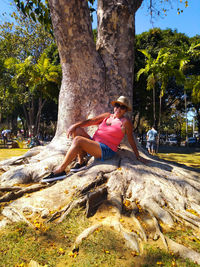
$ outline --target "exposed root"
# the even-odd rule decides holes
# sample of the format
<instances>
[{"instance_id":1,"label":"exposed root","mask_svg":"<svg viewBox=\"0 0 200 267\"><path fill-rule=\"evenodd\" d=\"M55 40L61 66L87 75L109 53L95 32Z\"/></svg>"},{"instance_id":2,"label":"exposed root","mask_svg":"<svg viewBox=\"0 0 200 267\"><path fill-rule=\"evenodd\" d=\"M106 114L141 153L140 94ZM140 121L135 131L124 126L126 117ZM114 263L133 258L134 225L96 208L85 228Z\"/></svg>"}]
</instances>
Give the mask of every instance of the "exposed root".
<instances>
[{"instance_id":1,"label":"exposed root","mask_svg":"<svg viewBox=\"0 0 200 267\"><path fill-rule=\"evenodd\" d=\"M59 165L62 161L71 141L67 140L66 136L64 133L63 136L56 138L48 145L43 147L44 146L35 147L33 148L22 156L17 157L10 159L5 160L0 162L0 169L4 172L0 178L1 184L6 186L15 184L20 183L20 184L27 183L36 182L40 181L43 177L48 175L52 171L54 167Z\"/></svg>"},{"instance_id":2,"label":"exposed root","mask_svg":"<svg viewBox=\"0 0 200 267\"><path fill-rule=\"evenodd\" d=\"M73 209L78 206L86 206L86 216L89 217L93 215L100 204L105 200L107 195L107 191L106 187L104 187L92 192L90 192L88 193L77 200L75 200L66 205L63 209L53 214L53 216L47 221L49 222L54 220L60 217L60 218L58 221L58 223L62 222L65 218L72 210Z\"/></svg>"},{"instance_id":3,"label":"exposed root","mask_svg":"<svg viewBox=\"0 0 200 267\"><path fill-rule=\"evenodd\" d=\"M152 217L156 231L155 235L153 239L156 240L160 237L163 243L166 250L168 251L168 247L165 237L162 232L159 224L157 220L151 211L148 211Z\"/></svg>"},{"instance_id":4,"label":"exposed root","mask_svg":"<svg viewBox=\"0 0 200 267\"><path fill-rule=\"evenodd\" d=\"M174 241L169 238L166 237L168 245L170 249L171 250L176 253L177 253L183 258L187 259L187 258L194 262L198 264L200 264L200 254L195 251L184 246Z\"/></svg>"},{"instance_id":5,"label":"exposed root","mask_svg":"<svg viewBox=\"0 0 200 267\"><path fill-rule=\"evenodd\" d=\"M180 216L174 214L173 212L169 211L169 212L171 215L175 220L175 221L180 222L180 223L185 225L195 230L196 230L200 229L194 225L193 224L188 222L185 220L181 218L180 217Z\"/></svg>"},{"instance_id":6,"label":"exposed root","mask_svg":"<svg viewBox=\"0 0 200 267\"><path fill-rule=\"evenodd\" d=\"M199 205L195 203L191 202L190 205L192 210L195 210L199 215L200 213L200 205Z\"/></svg>"},{"instance_id":7,"label":"exposed root","mask_svg":"<svg viewBox=\"0 0 200 267\"><path fill-rule=\"evenodd\" d=\"M111 228L120 233L124 238L126 242L127 247L131 248L132 250L138 252L136 253L140 253L140 248L138 240L140 240L139 236L136 233L128 231L128 230L124 228L120 222L120 218L118 215L118 213L117 212L115 217L108 217L102 221L102 224Z\"/></svg>"},{"instance_id":8,"label":"exposed root","mask_svg":"<svg viewBox=\"0 0 200 267\"><path fill-rule=\"evenodd\" d=\"M103 184L107 179L103 174L103 172L101 172L97 175L96 179L79 189L74 196L74 198L79 198L76 200L72 201L66 205L63 209L53 214L53 216L47 221L49 222L61 217L58 221L58 223L63 221L66 216L70 213L73 208L84 205L86 206L86 216L89 217L93 215L98 207L107 197L107 189L106 187L102 187L98 188L97 186L99 186Z\"/></svg>"},{"instance_id":9,"label":"exposed root","mask_svg":"<svg viewBox=\"0 0 200 267\"><path fill-rule=\"evenodd\" d=\"M174 223L172 218L170 214L164 209L159 206L156 202L151 199L148 200L150 201L145 200L143 205L143 201L141 201L141 205L146 209L148 210L150 214L154 214L155 217L159 219L165 224L166 224L171 227L172 227Z\"/></svg>"},{"instance_id":10,"label":"exposed root","mask_svg":"<svg viewBox=\"0 0 200 267\"><path fill-rule=\"evenodd\" d=\"M184 211L179 211L181 212L175 211L172 212L177 216L180 217L185 221L190 223L190 225L194 225L196 227L200 228L200 218L194 215L192 216L193 215L188 212L187 213ZM192 217L194 218L191 218Z\"/></svg>"},{"instance_id":11,"label":"exposed root","mask_svg":"<svg viewBox=\"0 0 200 267\"><path fill-rule=\"evenodd\" d=\"M3 192L11 192L9 191L13 192L11 191L17 191L22 189L24 187L14 186L12 187L0 187L0 191Z\"/></svg>"},{"instance_id":12,"label":"exposed root","mask_svg":"<svg viewBox=\"0 0 200 267\"><path fill-rule=\"evenodd\" d=\"M58 223L62 222L65 218L72 210L73 209L78 206L84 205L86 203L87 197L88 196L83 196L85 197L80 198L77 200L72 201L65 206L64 208L59 211L55 212L52 216L47 222L51 222L55 220L60 217L60 220L59 218Z\"/></svg>"},{"instance_id":13,"label":"exposed root","mask_svg":"<svg viewBox=\"0 0 200 267\"><path fill-rule=\"evenodd\" d=\"M14 200L21 197L25 194L28 193L32 193L45 188L49 186L48 184L36 184L38 185L33 185L28 187L22 188L21 187L17 189L18 188L13 188L13 190L9 190L13 192L8 193L5 195L1 197L0 198L0 202L8 202L12 200ZM3 189L2 187L0 190Z\"/></svg>"},{"instance_id":14,"label":"exposed root","mask_svg":"<svg viewBox=\"0 0 200 267\"><path fill-rule=\"evenodd\" d=\"M77 237L73 247L73 252L78 250L81 243L84 239L85 239L96 230L101 227L109 227L115 230L120 233L125 240L126 242L127 247L131 248L134 251L138 253L140 253L140 249L138 239L139 241L139 237L133 232L129 232L125 229L123 227L119 221L118 218L110 217L108 217L101 222L93 225L90 227L86 229Z\"/></svg>"},{"instance_id":15,"label":"exposed root","mask_svg":"<svg viewBox=\"0 0 200 267\"><path fill-rule=\"evenodd\" d=\"M96 179L88 184L89 185L84 185L84 187L79 190L78 193L78 194L82 194L81 195L85 194L92 189L105 183L106 181L107 183L107 178L103 172L101 170L97 175Z\"/></svg>"},{"instance_id":16,"label":"exposed root","mask_svg":"<svg viewBox=\"0 0 200 267\"><path fill-rule=\"evenodd\" d=\"M98 223L98 224L93 225L90 227L86 229L77 237L73 247L73 252L77 250L79 246L82 242L85 239L91 234L95 231L102 226L102 223Z\"/></svg>"},{"instance_id":17,"label":"exposed root","mask_svg":"<svg viewBox=\"0 0 200 267\"><path fill-rule=\"evenodd\" d=\"M133 221L136 225L138 227L140 236L142 239L143 240L146 242L147 242L147 237L145 232L142 226L139 221L136 217L134 213L132 211L131 215L131 219L132 217Z\"/></svg>"},{"instance_id":18,"label":"exposed root","mask_svg":"<svg viewBox=\"0 0 200 267\"><path fill-rule=\"evenodd\" d=\"M87 195L86 212L86 216L89 217L93 216L96 212L96 211L101 203L105 200L107 199L107 187L104 186L104 187L94 190L96 191L90 192Z\"/></svg>"},{"instance_id":19,"label":"exposed root","mask_svg":"<svg viewBox=\"0 0 200 267\"><path fill-rule=\"evenodd\" d=\"M14 208L10 207L5 207L2 212L3 215L11 221L13 222L17 222L21 221L25 222L31 227L33 227L31 223L25 218L26 217Z\"/></svg>"},{"instance_id":20,"label":"exposed root","mask_svg":"<svg viewBox=\"0 0 200 267\"><path fill-rule=\"evenodd\" d=\"M50 211L57 210L47 222L57 220L58 224L77 206L85 206L87 217L93 216L100 205L104 202L111 204L107 207L108 216L102 221L97 224L98 214L91 218L94 225L83 231L77 238L74 245L74 249L77 249L81 242L91 234L99 227L109 227L121 234L126 241L127 246L138 253L142 251L142 244L141 239L145 242L151 241L152 233L154 234L154 242L160 237L157 243L163 243L166 249L170 248L170 244L174 251L178 251L181 257L187 257L199 263L196 259L198 253L188 250L180 245L174 245L173 241L168 241L162 232L161 221L167 226L172 227L176 221L191 227L196 230L200 228L200 182L197 174L191 172L191 177L189 177L189 172L179 171L179 168L162 161L157 161L152 157L150 160L149 165L145 165L135 159L134 155L128 149L122 150L111 160L106 162L94 161L87 170L82 171L54 184L43 184L26 187L16 186L10 185L40 181L42 177L48 174L57 165L62 161L66 146L62 150L58 150L55 143L46 148L36 149L32 150L20 158L7 161L8 164L0 164L0 168L7 170L1 177L1 184L0 191L2 196L5 192L9 192L0 198L0 202L3 202L17 199L3 209L2 214L11 221L17 221L22 220L30 224L27 220L31 220L35 213L43 219L48 217ZM123 201L129 203L127 210L126 225L122 221ZM46 188L41 192L36 192L28 198L18 198L27 193L31 193ZM2 225L6 224L6 219L1 221ZM18 165L27 162L23 167ZM110 205L113 212L110 213ZM138 212L139 218L135 217Z\"/></svg>"},{"instance_id":21,"label":"exposed root","mask_svg":"<svg viewBox=\"0 0 200 267\"><path fill-rule=\"evenodd\" d=\"M134 233L129 233L125 231L122 230L122 234L124 238L126 241L127 248L128 247L132 249L132 250L138 252L136 253L140 253L139 243L138 240L138 236Z\"/></svg>"},{"instance_id":22,"label":"exposed root","mask_svg":"<svg viewBox=\"0 0 200 267\"><path fill-rule=\"evenodd\" d=\"M65 218L75 207L85 205L87 198L87 196L85 196L80 199L74 201L67 206L63 212L64 212L58 221L58 223L62 222Z\"/></svg>"}]
</instances>

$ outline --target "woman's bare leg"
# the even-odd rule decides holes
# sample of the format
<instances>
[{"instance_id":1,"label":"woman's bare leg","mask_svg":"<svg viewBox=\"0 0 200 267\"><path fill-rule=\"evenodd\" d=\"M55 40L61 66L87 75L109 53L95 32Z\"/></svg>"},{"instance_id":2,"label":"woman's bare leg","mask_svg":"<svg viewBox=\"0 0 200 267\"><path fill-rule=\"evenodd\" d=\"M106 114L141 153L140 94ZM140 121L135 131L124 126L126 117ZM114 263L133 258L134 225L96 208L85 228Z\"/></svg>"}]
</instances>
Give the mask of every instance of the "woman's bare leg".
<instances>
[{"instance_id":1,"label":"woman's bare leg","mask_svg":"<svg viewBox=\"0 0 200 267\"><path fill-rule=\"evenodd\" d=\"M76 136L81 136L87 138L87 139L91 139L91 138L83 128L78 127L73 133L72 136L73 140ZM80 151L77 156L79 164L82 164L83 163L83 159L85 155L86 155L88 154L84 151Z\"/></svg>"},{"instance_id":2,"label":"woman's bare leg","mask_svg":"<svg viewBox=\"0 0 200 267\"><path fill-rule=\"evenodd\" d=\"M82 136L76 136L73 141L71 146L68 151L63 161L63 163L54 170L54 174L57 174L64 171L69 164L78 156L76 155L80 155L84 153L87 153L95 157L96 158L101 158L101 149L99 143L97 142Z\"/></svg>"}]
</instances>

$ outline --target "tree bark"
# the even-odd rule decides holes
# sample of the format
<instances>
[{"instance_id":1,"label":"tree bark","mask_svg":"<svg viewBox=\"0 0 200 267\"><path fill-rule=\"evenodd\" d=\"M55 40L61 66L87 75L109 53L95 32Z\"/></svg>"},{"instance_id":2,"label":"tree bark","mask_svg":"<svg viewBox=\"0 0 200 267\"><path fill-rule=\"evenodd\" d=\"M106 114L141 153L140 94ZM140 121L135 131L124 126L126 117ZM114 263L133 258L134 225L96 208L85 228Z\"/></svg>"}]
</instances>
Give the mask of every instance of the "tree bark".
<instances>
[{"instance_id":1,"label":"tree bark","mask_svg":"<svg viewBox=\"0 0 200 267\"><path fill-rule=\"evenodd\" d=\"M40 130L40 124L41 116L41 112L47 100L45 98L43 101L41 96L39 99L38 105L38 109L36 117L35 127L36 131L35 129L35 134L38 135Z\"/></svg>"},{"instance_id":2,"label":"tree bark","mask_svg":"<svg viewBox=\"0 0 200 267\"><path fill-rule=\"evenodd\" d=\"M59 99L58 125L54 140L47 147L36 147L20 157L14 159L10 159L0 163L1 170L5 172L1 177L1 186L7 187L21 183L40 182L42 177L46 176L62 161L67 149L65 131L75 121L102 113L110 110L110 101L123 94L131 98L133 90L135 13L143 1L119 0L98 0L98 27L97 50L94 43L87 0L49 0L53 26L60 56L63 75ZM69 173L67 178L42 191L33 194L27 198L23 197L8 204L2 211L5 220L0 221L0 227L9 221L16 221L23 220L30 224L34 219L35 214L41 214L41 221L45 216L50 221L61 215L60 222L76 205L85 205L88 217L98 209L98 205L106 199L112 207L111 211L107 218L83 231L78 237L75 243L75 248L81 245L81 241L99 227L109 226L121 234L130 248L138 253L140 249L139 242L149 240L149 230L153 228L147 223L151 219L154 226L155 234L153 240L160 236L165 248L170 248L170 243L162 232L162 228L172 227L174 222L183 223L197 230L200 225L200 193L199 172L190 172L186 169L164 162L152 157L147 166L138 161L128 147L122 145L115 158L102 163L90 160L88 169L76 174ZM121 224L122 210L127 211L126 216L133 220L135 232L131 232ZM193 260L200 259L199 254L187 250L188 257ZM174 250L186 251L173 243ZM19 197L24 191L8 195ZM141 149L140 154L146 157L145 152ZM57 210L52 217L51 212Z\"/></svg>"},{"instance_id":3,"label":"tree bark","mask_svg":"<svg viewBox=\"0 0 200 267\"><path fill-rule=\"evenodd\" d=\"M97 13L98 17L98 29L97 48L103 60L106 69L105 78L106 82L105 86L105 90L109 96L109 101L110 101L116 98L120 95L125 95L132 99L132 94L134 71L134 48L135 26L135 11L136 13L135 1L120 1L114 0L110 1L102 0L98 0L98 9ZM137 1L137 3L142 3L142 1Z\"/></svg>"},{"instance_id":4,"label":"tree bark","mask_svg":"<svg viewBox=\"0 0 200 267\"><path fill-rule=\"evenodd\" d=\"M56 137L61 135L72 123L84 118L102 113L107 108L108 98L105 92L105 83L104 76L105 69L101 58L96 50L93 38L90 15L87 1L78 0L74 1L68 0L64 1L60 0L50 0L49 3L54 31L57 42L61 63L63 75L59 99L58 121L57 128Z\"/></svg>"},{"instance_id":5,"label":"tree bark","mask_svg":"<svg viewBox=\"0 0 200 267\"><path fill-rule=\"evenodd\" d=\"M56 136L61 135L72 123L83 118L96 115L110 110L110 102L120 95L125 95L132 99L133 80L134 72L134 48L135 26L135 13L137 9L141 5L142 1L110 1L98 0L98 27L97 50L94 43L91 25L91 21L87 1L79 1L81 0L72 1L50 0L49 2L54 31L57 42L63 72L63 76L59 100L58 124L57 129Z\"/></svg>"}]
</instances>

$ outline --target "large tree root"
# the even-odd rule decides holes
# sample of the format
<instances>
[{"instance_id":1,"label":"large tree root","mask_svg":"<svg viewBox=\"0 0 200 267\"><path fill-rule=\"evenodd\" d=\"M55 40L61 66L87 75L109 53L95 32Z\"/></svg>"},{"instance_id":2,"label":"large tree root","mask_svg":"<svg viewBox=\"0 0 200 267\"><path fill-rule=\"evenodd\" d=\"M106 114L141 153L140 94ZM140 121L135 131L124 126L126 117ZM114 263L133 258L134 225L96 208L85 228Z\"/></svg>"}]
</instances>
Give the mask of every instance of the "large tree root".
<instances>
[{"instance_id":1,"label":"large tree root","mask_svg":"<svg viewBox=\"0 0 200 267\"><path fill-rule=\"evenodd\" d=\"M32 185L24 188L20 187L14 187L11 189L12 188L2 187L1 186L0 191L13 191L9 193L8 193L0 198L0 203L3 202L8 202L12 200L14 200L21 197L25 194L32 193L45 188L53 185L54 184L48 185L50 184L35 184L37 185Z\"/></svg>"},{"instance_id":2,"label":"large tree root","mask_svg":"<svg viewBox=\"0 0 200 267\"><path fill-rule=\"evenodd\" d=\"M200 264L200 254L191 249L188 248L168 238L166 238L167 240L168 245L171 251L175 252L173 253L178 253L181 257L185 259L189 259L194 262L198 264Z\"/></svg>"},{"instance_id":3,"label":"large tree root","mask_svg":"<svg viewBox=\"0 0 200 267\"><path fill-rule=\"evenodd\" d=\"M39 214L44 222L56 221L58 223L62 222L71 211L77 206L83 206L86 210L86 216L89 220L93 220L93 224L80 235L75 242L74 249L80 246L83 239L92 234L98 227L104 227L109 228L121 234L129 247L137 253L143 252L143 243L153 240L153 242L158 242L162 248L178 251L182 257L188 257L192 260L199 263L198 258L199 254L183 248L182 245L176 245L165 236L166 229L173 229L174 225L178 222L193 229L194 233L199 229L200 223L200 186L199 173L194 171L190 171L154 158L149 159L149 164L145 165L135 159L134 155L125 147L119 151L118 155L111 160L104 162L98 161L90 162L88 169L69 176L64 180L51 185L43 184L25 187L13 184L39 182L42 177L50 172L54 166L60 163L64 155L64 151L55 149L51 145L45 149L37 149L30 151L27 155L17 159L10 160L0 164L0 169L6 171L1 178L1 183L0 192L8 194L1 196L1 201L7 201L12 200L11 204L6 202L7 207L2 208L2 215L4 218L0 224L0 228L9 222L23 220L31 226L35 216ZM97 217L100 207L104 207L104 203L108 203L112 207L106 214L103 220L99 221ZM27 162L22 167L20 162Z\"/></svg>"},{"instance_id":4,"label":"large tree root","mask_svg":"<svg viewBox=\"0 0 200 267\"><path fill-rule=\"evenodd\" d=\"M0 162L0 171L4 172L0 178L0 182L2 186L9 186L17 184L39 182L42 178L46 176L52 171L54 167L59 165L62 161L66 152L69 147L71 142L67 140L66 135L64 134L58 138L54 138L54 139L48 146L42 147L44 146L35 147L33 148L22 156L21 156L6 160Z\"/></svg>"}]
</instances>

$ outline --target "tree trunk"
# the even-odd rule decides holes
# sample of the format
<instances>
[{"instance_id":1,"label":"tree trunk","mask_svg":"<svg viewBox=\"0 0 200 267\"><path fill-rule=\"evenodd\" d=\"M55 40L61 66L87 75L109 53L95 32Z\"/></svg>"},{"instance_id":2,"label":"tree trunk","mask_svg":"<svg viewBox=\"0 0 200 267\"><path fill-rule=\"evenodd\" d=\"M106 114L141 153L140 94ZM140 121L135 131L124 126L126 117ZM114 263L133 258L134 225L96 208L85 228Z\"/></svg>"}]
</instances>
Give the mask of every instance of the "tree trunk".
<instances>
[{"instance_id":1,"label":"tree trunk","mask_svg":"<svg viewBox=\"0 0 200 267\"><path fill-rule=\"evenodd\" d=\"M105 82L106 80L105 88L106 94L107 92L109 102L114 99L116 99L120 95L125 95L132 99L132 94L134 71L134 47L135 25L135 6L133 5L133 1L122 1L112 0L114 1L98 0L98 29L97 48L103 60L106 71L105 74Z\"/></svg>"},{"instance_id":2,"label":"tree trunk","mask_svg":"<svg viewBox=\"0 0 200 267\"><path fill-rule=\"evenodd\" d=\"M73 123L84 118L105 112L108 106L108 94L105 90L105 68L102 59L96 50L92 31L90 14L87 1L74 1L68 0L64 1L60 0L50 0L49 3L54 31L57 42L61 63L63 75L59 99L58 121L57 128L56 137L60 136Z\"/></svg>"},{"instance_id":3,"label":"tree trunk","mask_svg":"<svg viewBox=\"0 0 200 267\"><path fill-rule=\"evenodd\" d=\"M25 103L24 105L23 103L23 111L25 118L25 120L23 120L24 131L26 128L26 133L28 129L29 131L29 118L28 113L26 107Z\"/></svg>"},{"instance_id":4,"label":"tree trunk","mask_svg":"<svg viewBox=\"0 0 200 267\"><path fill-rule=\"evenodd\" d=\"M149 240L149 230L154 228L154 240L160 236L165 248L178 251L183 257L187 257L182 246L175 244L167 239L162 232L162 227L165 231L176 222L188 225L195 231L200 228L200 220L198 215L200 211L200 191L199 174L166 162L162 162L151 157L147 166L138 161L128 147L122 145L114 159L103 162L89 161L89 168L77 174L69 173L64 181L54 184L50 187L41 191L41 187L15 188L16 192L0 197L0 202L14 200L1 211L4 218L0 224L0 227L11 221L17 221L22 220L31 225L35 215L41 216L41 221L48 216L48 222L59 217L61 222L73 208L79 205L85 205L87 217L93 215L101 204L108 200L113 209L105 220L95 224L82 233L75 242L75 248L79 247L82 240L99 227L109 226L122 234L131 249L140 252L139 242ZM133 84L135 13L143 1L125 0L98 0L98 28L97 51L93 39L90 16L87 1L81 0L49 0L52 22L60 56L63 75L60 93L57 131L53 141L47 147L37 147L31 150L21 157L0 162L0 168L4 172L1 177L1 191L8 191L11 185L23 183L38 182L63 160L67 147L67 139L64 133L69 126L76 121L105 112L110 110L109 102L122 94L131 97ZM131 232L121 224L122 210L127 211L126 215L134 225L132 229L136 232ZM198 253L186 250L191 259L200 263L200 257ZM22 195L36 190L40 192L33 193L28 198ZM146 157L145 152L140 149L140 154ZM52 217L51 212L59 209ZM153 225L147 225L150 219ZM16 200L17 196L22 198Z\"/></svg>"},{"instance_id":5,"label":"tree trunk","mask_svg":"<svg viewBox=\"0 0 200 267\"><path fill-rule=\"evenodd\" d=\"M55 35L59 51L63 73L63 77L59 99L59 104L58 123L56 136L62 134L71 124L80 119L99 114L110 110L110 101L121 95L126 95L132 98L133 79L134 53L135 15L137 8L141 5L142 1L98 1L98 26L97 51L94 43L91 25L91 21L87 1L72 1L49 1Z\"/></svg>"},{"instance_id":6,"label":"tree trunk","mask_svg":"<svg viewBox=\"0 0 200 267\"><path fill-rule=\"evenodd\" d=\"M153 123L155 127L156 121L156 108L155 95L155 86L153 89Z\"/></svg>"},{"instance_id":7,"label":"tree trunk","mask_svg":"<svg viewBox=\"0 0 200 267\"><path fill-rule=\"evenodd\" d=\"M160 142L160 138L161 124L162 110L162 97L160 92L159 101L159 113L158 128L158 133L157 144L156 153L158 153Z\"/></svg>"},{"instance_id":8,"label":"tree trunk","mask_svg":"<svg viewBox=\"0 0 200 267\"><path fill-rule=\"evenodd\" d=\"M200 104L195 104L194 107L196 111L196 115L197 113L196 117L198 132L199 136L200 134Z\"/></svg>"},{"instance_id":9,"label":"tree trunk","mask_svg":"<svg viewBox=\"0 0 200 267\"><path fill-rule=\"evenodd\" d=\"M42 102L42 97L39 98L38 109L36 117L35 128L36 129L35 134L38 135L40 130L40 126L41 114L42 109L47 100L43 100Z\"/></svg>"}]
</instances>

